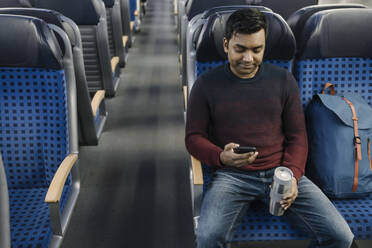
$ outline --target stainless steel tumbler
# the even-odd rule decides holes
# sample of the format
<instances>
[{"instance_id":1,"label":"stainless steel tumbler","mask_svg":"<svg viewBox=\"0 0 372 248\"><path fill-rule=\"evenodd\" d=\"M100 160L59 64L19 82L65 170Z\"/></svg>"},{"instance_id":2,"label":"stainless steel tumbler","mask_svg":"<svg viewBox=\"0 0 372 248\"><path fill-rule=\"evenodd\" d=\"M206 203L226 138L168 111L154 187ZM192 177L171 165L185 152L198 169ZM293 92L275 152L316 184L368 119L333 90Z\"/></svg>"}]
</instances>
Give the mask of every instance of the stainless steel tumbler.
<instances>
[{"instance_id":1,"label":"stainless steel tumbler","mask_svg":"<svg viewBox=\"0 0 372 248\"><path fill-rule=\"evenodd\" d=\"M291 187L291 186L293 175L292 171L289 168L285 167L277 167L274 172L273 180L273 184L270 193L270 200L269 211L272 215L279 216L283 215L285 210L281 207L280 202L284 196L288 193Z\"/></svg>"}]
</instances>

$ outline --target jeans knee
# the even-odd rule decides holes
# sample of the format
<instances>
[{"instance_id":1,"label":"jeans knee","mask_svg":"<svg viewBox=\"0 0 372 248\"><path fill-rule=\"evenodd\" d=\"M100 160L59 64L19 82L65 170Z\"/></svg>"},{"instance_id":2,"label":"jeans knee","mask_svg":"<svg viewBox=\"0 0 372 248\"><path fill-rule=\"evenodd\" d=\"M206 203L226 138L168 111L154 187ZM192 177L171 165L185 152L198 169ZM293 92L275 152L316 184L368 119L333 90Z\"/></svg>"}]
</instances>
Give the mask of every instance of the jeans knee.
<instances>
[{"instance_id":1,"label":"jeans knee","mask_svg":"<svg viewBox=\"0 0 372 248\"><path fill-rule=\"evenodd\" d=\"M350 248L354 238L354 236L349 227L349 226L346 225L344 228L337 228L337 231L334 232L332 237L331 238L331 239L335 245L331 247L344 248Z\"/></svg>"},{"instance_id":2,"label":"jeans knee","mask_svg":"<svg viewBox=\"0 0 372 248\"><path fill-rule=\"evenodd\" d=\"M335 247L342 247L349 248L351 245L354 238L354 236L349 227L348 226L342 230L342 229L337 232L334 238L336 241L338 245Z\"/></svg>"},{"instance_id":3,"label":"jeans knee","mask_svg":"<svg viewBox=\"0 0 372 248\"><path fill-rule=\"evenodd\" d=\"M196 234L196 238L197 248L222 248L226 247L224 245L225 241L223 235L215 229L213 230L202 230L198 229Z\"/></svg>"}]
</instances>

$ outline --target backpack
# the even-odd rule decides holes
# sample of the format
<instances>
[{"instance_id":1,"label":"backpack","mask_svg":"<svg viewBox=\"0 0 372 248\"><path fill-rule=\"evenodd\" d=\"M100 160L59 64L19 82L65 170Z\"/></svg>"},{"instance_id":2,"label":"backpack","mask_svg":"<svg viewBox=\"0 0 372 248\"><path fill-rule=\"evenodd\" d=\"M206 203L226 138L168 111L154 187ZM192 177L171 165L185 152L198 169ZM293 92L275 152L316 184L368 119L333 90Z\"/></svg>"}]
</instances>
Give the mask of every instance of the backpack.
<instances>
[{"instance_id":1,"label":"backpack","mask_svg":"<svg viewBox=\"0 0 372 248\"><path fill-rule=\"evenodd\" d=\"M371 152L372 132L372 109L364 99L357 94L349 92L336 95L333 84L327 83L321 94L315 95L306 110L306 118L309 142L309 154L306 175L318 185L326 195L332 198L356 198L365 196L372 192L372 169ZM331 88L331 95L324 94L325 90Z\"/></svg>"}]
</instances>

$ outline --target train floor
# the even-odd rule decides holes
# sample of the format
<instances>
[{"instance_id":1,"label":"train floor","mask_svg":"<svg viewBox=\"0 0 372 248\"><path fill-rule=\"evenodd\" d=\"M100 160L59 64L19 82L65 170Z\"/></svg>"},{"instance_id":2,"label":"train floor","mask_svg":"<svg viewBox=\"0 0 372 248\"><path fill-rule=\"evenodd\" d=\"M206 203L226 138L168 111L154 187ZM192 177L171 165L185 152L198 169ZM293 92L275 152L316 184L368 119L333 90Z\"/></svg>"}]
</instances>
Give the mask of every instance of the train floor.
<instances>
[{"instance_id":1,"label":"train floor","mask_svg":"<svg viewBox=\"0 0 372 248\"><path fill-rule=\"evenodd\" d=\"M193 235L189 175L187 164L187 154L184 143L183 96L178 74L177 39L172 0L149 0L146 15L142 22L140 32L136 34L135 42L129 53L128 65L122 71L121 81L115 97L107 100L106 105L109 115L98 146L81 147L80 154L81 193L63 244L63 248L114 248L118 247L159 248L193 248Z\"/></svg>"}]
</instances>

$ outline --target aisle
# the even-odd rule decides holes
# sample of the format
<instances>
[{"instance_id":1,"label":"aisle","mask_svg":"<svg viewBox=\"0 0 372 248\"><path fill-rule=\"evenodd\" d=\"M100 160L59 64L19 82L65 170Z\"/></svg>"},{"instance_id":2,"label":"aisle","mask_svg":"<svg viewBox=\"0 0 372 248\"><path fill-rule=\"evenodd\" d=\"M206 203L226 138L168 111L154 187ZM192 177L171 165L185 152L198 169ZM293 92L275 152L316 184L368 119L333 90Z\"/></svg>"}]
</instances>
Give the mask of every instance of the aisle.
<instances>
[{"instance_id":1,"label":"aisle","mask_svg":"<svg viewBox=\"0 0 372 248\"><path fill-rule=\"evenodd\" d=\"M107 101L108 119L99 144L95 147L82 147L80 151L81 193L63 245L64 248L109 248L120 247L143 248L193 248L193 237L189 178L188 180L187 154L184 147L183 105L181 88L178 78L176 34L173 12L172 0L148 0L147 12L130 53L127 67L123 70L120 86L115 97Z\"/></svg>"}]
</instances>

